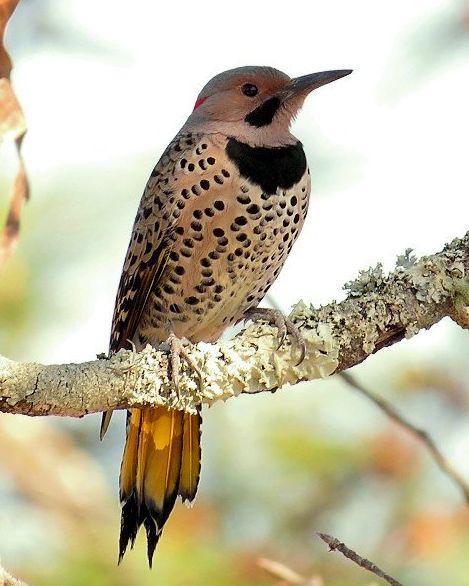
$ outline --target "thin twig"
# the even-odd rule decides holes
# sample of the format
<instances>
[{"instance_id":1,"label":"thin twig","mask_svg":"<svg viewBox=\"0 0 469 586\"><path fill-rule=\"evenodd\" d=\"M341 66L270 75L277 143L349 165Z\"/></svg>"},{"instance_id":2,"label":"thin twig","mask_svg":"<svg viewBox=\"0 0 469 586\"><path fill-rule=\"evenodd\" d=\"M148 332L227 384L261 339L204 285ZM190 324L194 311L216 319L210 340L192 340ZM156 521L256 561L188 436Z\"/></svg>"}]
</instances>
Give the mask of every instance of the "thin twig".
<instances>
[{"instance_id":1,"label":"thin twig","mask_svg":"<svg viewBox=\"0 0 469 586\"><path fill-rule=\"evenodd\" d=\"M450 464L435 443L431 436L424 430L417 427L397 412L393 405L381 397L364 388L353 376L345 372L339 374L347 383L371 401L390 418L413 435L422 442L442 472L450 478L458 487L461 491L467 504L469 504L469 485L459 472Z\"/></svg>"},{"instance_id":2,"label":"thin twig","mask_svg":"<svg viewBox=\"0 0 469 586\"><path fill-rule=\"evenodd\" d=\"M284 584L297 585L303 585L307 582L305 578L292 569L284 564L277 561L265 558L259 558L257 561L257 565L272 576L281 580Z\"/></svg>"},{"instance_id":3,"label":"thin twig","mask_svg":"<svg viewBox=\"0 0 469 586\"><path fill-rule=\"evenodd\" d=\"M259 558L257 561L257 565L273 577L281 580L278 586L296 585L309 586L324 586L323 578L317 574L307 578L299 574L288 566L277 561L266 558Z\"/></svg>"},{"instance_id":4,"label":"thin twig","mask_svg":"<svg viewBox=\"0 0 469 586\"><path fill-rule=\"evenodd\" d=\"M402 584L382 570L372 562L367 559L362 557L352 550L350 549L343 543L336 538L323 533L316 533L329 547L329 551L338 551L359 566L367 570L385 581L392 586L403 586Z\"/></svg>"}]
</instances>

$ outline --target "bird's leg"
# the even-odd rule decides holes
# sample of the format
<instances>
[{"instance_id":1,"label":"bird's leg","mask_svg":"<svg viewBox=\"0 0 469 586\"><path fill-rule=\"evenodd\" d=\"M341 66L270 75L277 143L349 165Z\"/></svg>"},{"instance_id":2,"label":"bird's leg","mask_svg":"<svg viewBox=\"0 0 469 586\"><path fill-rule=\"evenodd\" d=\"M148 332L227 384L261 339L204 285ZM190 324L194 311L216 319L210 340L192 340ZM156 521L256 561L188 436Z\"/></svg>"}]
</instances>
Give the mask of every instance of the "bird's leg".
<instances>
[{"instance_id":1,"label":"bird's leg","mask_svg":"<svg viewBox=\"0 0 469 586\"><path fill-rule=\"evenodd\" d=\"M187 339L177 337L172 330L167 339L165 346L169 353L168 365L169 369L169 376L173 383L178 397L179 397L180 386L179 377L182 358L188 365L198 376L198 385L200 389L202 378L202 373L196 364L195 364L186 348L190 343Z\"/></svg>"},{"instance_id":2,"label":"bird's leg","mask_svg":"<svg viewBox=\"0 0 469 586\"><path fill-rule=\"evenodd\" d=\"M278 330L278 338L279 344L277 349L281 348L288 334L300 350L300 357L296 366L300 365L304 360L306 353L306 346L305 339L296 325L286 316L276 309L264 308L251 308L245 312L243 319L252 321L253 322L263 321L275 326Z\"/></svg>"}]
</instances>

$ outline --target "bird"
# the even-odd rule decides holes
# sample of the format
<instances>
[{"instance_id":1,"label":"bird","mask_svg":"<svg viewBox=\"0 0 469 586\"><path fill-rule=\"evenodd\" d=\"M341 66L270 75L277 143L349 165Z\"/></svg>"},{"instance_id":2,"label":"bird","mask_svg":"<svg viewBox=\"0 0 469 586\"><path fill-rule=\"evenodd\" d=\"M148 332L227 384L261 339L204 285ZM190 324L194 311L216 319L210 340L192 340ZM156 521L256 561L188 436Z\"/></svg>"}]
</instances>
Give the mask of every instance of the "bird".
<instances>
[{"instance_id":1,"label":"bird","mask_svg":"<svg viewBox=\"0 0 469 586\"><path fill-rule=\"evenodd\" d=\"M201 90L191 114L152 170L138 208L118 288L111 330L110 355L124 348L142 350L147 344L168 350L171 375L177 389L181 359L191 364L186 343L216 342L227 328L243 320L265 320L277 326L281 340L289 333L301 344L301 337L293 324L277 311L257 307L280 272L303 226L307 212L311 187L310 172L302 144L289 130L310 91L352 73L350 69L325 71L292 78L275 68L266 66L244 66L215 75ZM146 530L148 562L151 568L155 548L178 496L190 504L197 493L201 466L201 409L195 414L159 407L132 409L127 413L126 439L120 473L121 528L119 542L119 564L130 542L132 548L141 525ZM102 414L101 440L110 422L112 410Z\"/></svg>"}]
</instances>

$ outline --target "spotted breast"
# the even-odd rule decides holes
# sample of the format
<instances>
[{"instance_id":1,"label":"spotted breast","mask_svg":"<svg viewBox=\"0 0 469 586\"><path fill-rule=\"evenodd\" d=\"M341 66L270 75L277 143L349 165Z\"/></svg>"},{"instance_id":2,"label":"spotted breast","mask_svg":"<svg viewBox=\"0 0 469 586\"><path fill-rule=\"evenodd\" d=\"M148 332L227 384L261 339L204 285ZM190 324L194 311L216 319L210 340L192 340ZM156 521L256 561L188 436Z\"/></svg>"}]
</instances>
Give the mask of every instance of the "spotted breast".
<instances>
[{"instance_id":1,"label":"spotted breast","mask_svg":"<svg viewBox=\"0 0 469 586\"><path fill-rule=\"evenodd\" d=\"M153 284L137 332L138 346L166 339L170 327L178 337L184 337L194 342L216 340L225 328L241 319L245 312L259 303L279 273L302 227L307 210L310 191L310 177L301 143L276 148L252 147L227 137L214 135L202 136L189 134L178 137L170 146L155 169L145 191L137 217L139 228L134 238L149 241L148 237L141 236L142 231L160 235L166 258L161 274ZM131 263L135 255L130 255L126 262ZM161 221L164 225L165 235L161 234ZM149 253L156 247L147 245Z\"/></svg>"}]
</instances>

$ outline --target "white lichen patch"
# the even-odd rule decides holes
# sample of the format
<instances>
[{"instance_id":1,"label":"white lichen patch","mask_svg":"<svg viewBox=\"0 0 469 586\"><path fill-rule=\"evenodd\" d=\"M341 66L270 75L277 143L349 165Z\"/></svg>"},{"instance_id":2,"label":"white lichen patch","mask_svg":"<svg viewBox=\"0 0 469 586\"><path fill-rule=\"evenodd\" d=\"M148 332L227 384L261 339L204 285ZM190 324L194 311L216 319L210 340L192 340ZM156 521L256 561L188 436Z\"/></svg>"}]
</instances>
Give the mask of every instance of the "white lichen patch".
<instances>
[{"instance_id":1,"label":"white lichen patch","mask_svg":"<svg viewBox=\"0 0 469 586\"><path fill-rule=\"evenodd\" d=\"M450 294L454 289L455 280L452 276L452 274L464 275L464 265L457 263L460 267L453 265L450 270L444 270L447 268L442 261L435 259L428 259L423 262L416 264L410 268L408 272L412 286L416 289L416 298L423 303L428 303L430 302L439 303Z\"/></svg>"},{"instance_id":2,"label":"white lichen patch","mask_svg":"<svg viewBox=\"0 0 469 586\"><path fill-rule=\"evenodd\" d=\"M361 270L357 278L346 283L343 288L351 297L359 296L367 292L373 292L380 288L384 281L384 276L382 264L378 263L375 267L371 267L367 270Z\"/></svg>"},{"instance_id":3,"label":"white lichen patch","mask_svg":"<svg viewBox=\"0 0 469 586\"><path fill-rule=\"evenodd\" d=\"M396 269L402 268L406 270L410 268L417 263L417 257L413 253L413 248L407 248L403 254L398 256L396 262Z\"/></svg>"}]
</instances>

